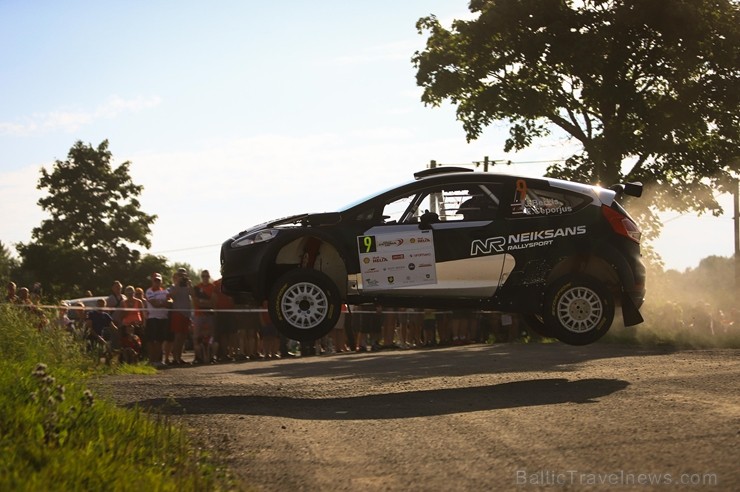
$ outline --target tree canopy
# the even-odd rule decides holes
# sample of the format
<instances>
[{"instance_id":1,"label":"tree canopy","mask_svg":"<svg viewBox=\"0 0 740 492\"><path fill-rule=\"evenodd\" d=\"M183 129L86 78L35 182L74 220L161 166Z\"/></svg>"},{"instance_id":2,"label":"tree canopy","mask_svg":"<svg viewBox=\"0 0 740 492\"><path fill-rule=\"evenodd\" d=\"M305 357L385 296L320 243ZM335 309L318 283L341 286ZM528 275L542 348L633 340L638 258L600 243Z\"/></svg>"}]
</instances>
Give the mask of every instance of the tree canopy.
<instances>
[{"instance_id":1,"label":"tree canopy","mask_svg":"<svg viewBox=\"0 0 740 492\"><path fill-rule=\"evenodd\" d=\"M60 292L73 294L81 289L108 292L113 279L125 279L140 268L141 256L135 245L150 247L151 226L157 217L141 212L138 198L144 187L133 183L129 173L130 165L127 161L116 167L111 166L112 156L106 139L96 148L78 141L70 150L65 161L56 160L51 171L42 168L37 188L48 193L37 203L51 216L33 230L31 243L18 245L24 270L33 272L36 279ZM153 257L152 263L166 265L165 259Z\"/></svg>"},{"instance_id":2,"label":"tree canopy","mask_svg":"<svg viewBox=\"0 0 740 492\"><path fill-rule=\"evenodd\" d=\"M418 20L419 33L429 32L425 49L413 55L418 85L424 88L422 102L436 106L448 100L455 106L469 140L478 138L488 124L507 122L509 133L503 151L520 150L557 128L579 143L582 150L562 163L552 163L547 172L552 176L608 185L627 180L642 181L649 192L647 202L661 209L721 213L712 191L727 186L740 168L740 10L735 0L470 0L470 10L478 16L473 20L455 20L448 30L432 15Z\"/></svg>"},{"instance_id":3,"label":"tree canopy","mask_svg":"<svg viewBox=\"0 0 740 492\"><path fill-rule=\"evenodd\" d=\"M12 256L10 251L2 241L0 241L0 278L2 282L2 288L4 288L6 283L10 280L12 274L18 268L18 261Z\"/></svg>"}]
</instances>

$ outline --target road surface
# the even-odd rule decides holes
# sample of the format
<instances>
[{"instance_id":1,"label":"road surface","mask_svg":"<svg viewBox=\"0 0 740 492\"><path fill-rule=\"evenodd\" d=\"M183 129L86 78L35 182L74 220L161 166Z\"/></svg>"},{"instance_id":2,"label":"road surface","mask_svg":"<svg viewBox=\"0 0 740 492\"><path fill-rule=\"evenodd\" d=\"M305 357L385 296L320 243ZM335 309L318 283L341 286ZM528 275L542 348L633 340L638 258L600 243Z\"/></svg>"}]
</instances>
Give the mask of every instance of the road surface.
<instances>
[{"instance_id":1,"label":"road surface","mask_svg":"<svg viewBox=\"0 0 740 492\"><path fill-rule=\"evenodd\" d=\"M393 351L213 365L162 370L156 376L116 376L105 379L105 390L122 405L138 405L173 415L191 430L197 440L217 453L246 487L267 491L377 491L438 491L572 489L648 490L678 487L707 490L740 490L740 350L677 351L669 349L651 350L600 343L580 348L556 344L473 345L430 350Z\"/></svg>"}]
</instances>

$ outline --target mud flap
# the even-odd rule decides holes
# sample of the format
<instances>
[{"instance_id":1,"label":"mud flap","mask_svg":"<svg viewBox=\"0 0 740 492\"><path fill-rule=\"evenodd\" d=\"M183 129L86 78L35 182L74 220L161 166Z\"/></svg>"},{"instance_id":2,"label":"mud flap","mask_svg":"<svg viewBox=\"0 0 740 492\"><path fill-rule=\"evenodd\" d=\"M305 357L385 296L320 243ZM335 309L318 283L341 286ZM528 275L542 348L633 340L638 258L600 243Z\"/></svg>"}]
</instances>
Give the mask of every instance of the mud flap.
<instances>
[{"instance_id":1,"label":"mud flap","mask_svg":"<svg viewBox=\"0 0 740 492\"><path fill-rule=\"evenodd\" d=\"M642 316L634 302L631 298L627 293L623 293L621 306L624 326L633 326L642 323L644 320Z\"/></svg>"}]
</instances>

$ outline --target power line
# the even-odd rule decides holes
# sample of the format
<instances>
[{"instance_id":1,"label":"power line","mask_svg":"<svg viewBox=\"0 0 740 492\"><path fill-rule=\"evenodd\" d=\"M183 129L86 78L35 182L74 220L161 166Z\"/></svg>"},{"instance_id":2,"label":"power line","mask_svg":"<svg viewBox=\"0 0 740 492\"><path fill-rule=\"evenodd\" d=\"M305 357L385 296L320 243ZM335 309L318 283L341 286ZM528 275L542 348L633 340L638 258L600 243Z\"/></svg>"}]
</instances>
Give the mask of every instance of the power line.
<instances>
[{"instance_id":1,"label":"power line","mask_svg":"<svg viewBox=\"0 0 740 492\"><path fill-rule=\"evenodd\" d=\"M220 243L216 243L216 244L197 246L183 248L167 250L160 251L154 252L150 252L150 254L154 255L167 253L187 251L210 248L222 245Z\"/></svg>"}]
</instances>

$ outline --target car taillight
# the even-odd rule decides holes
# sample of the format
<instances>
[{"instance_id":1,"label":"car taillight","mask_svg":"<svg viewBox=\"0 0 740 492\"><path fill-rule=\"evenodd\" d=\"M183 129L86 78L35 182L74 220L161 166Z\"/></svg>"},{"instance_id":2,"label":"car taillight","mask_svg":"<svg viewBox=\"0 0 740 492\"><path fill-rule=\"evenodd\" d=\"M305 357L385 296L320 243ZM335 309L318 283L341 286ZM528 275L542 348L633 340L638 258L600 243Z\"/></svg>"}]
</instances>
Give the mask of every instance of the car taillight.
<instances>
[{"instance_id":1,"label":"car taillight","mask_svg":"<svg viewBox=\"0 0 740 492\"><path fill-rule=\"evenodd\" d=\"M641 233L637 225L628 217L608 206L602 204L602 213L609 223L615 233L619 234L638 243L640 242L641 237Z\"/></svg>"}]
</instances>

